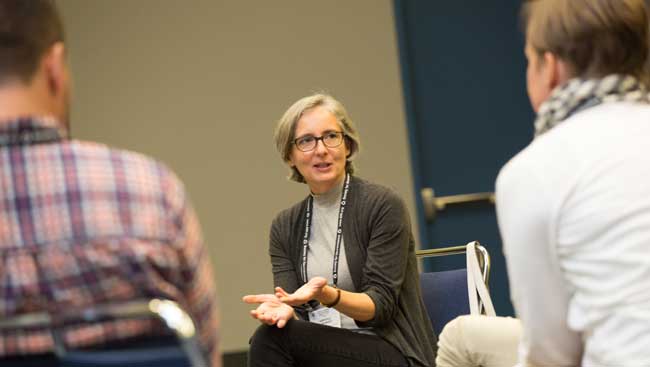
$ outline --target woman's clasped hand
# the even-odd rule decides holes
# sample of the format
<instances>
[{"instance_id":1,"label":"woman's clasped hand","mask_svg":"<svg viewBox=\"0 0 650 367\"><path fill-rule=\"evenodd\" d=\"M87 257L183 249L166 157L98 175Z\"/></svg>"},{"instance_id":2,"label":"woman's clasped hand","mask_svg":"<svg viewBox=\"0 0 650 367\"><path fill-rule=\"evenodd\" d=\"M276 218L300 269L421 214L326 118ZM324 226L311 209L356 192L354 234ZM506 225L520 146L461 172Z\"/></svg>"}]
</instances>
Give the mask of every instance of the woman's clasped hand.
<instances>
[{"instance_id":1,"label":"woman's clasped hand","mask_svg":"<svg viewBox=\"0 0 650 367\"><path fill-rule=\"evenodd\" d=\"M257 308L250 311L252 317L268 325L275 325L280 328L284 327L288 320L296 317L292 306L304 304L311 300L317 300L323 289L327 284L327 280L323 277L314 277L293 293L288 293L281 287L275 287L275 294L268 294L248 295L243 297L243 301L249 304L258 304Z\"/></svg>"}]
</instances>

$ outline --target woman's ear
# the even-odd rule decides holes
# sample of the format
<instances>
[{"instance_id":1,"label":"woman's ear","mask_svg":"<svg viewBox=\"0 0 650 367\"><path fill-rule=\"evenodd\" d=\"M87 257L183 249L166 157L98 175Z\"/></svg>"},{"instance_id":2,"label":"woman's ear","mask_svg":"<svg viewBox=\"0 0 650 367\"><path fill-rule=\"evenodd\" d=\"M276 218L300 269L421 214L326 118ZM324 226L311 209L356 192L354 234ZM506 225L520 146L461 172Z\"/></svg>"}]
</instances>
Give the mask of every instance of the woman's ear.
<instances>
[{"instance_id":1,"label":"woman's ear","mask_svg":"<svg viewBox=\"0 0 650 367\"><path fill-rule=\"evenodd\" d=\"M346 160L349 160L351 156L352 158L353 152L353 147L355 144L353 141L346 136L344 136L344 145L347 152L346 155Z\"/></svg>"}]
</instances>

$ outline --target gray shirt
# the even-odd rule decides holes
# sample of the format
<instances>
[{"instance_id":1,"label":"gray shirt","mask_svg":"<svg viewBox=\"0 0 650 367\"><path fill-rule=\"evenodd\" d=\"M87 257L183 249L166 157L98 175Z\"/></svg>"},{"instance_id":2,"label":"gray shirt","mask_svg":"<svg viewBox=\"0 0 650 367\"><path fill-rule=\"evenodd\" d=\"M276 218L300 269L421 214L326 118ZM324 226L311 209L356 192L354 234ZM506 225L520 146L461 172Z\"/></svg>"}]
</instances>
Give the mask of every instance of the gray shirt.
<instances>
[{"instance_id":1,"label":"gray shirt","mask_svg":"<svg viewBox=\"0 0 650 367\"><path fill-rule=\"evenodd\" d=\"M312 224L309 242L307 275L309 279L318 276L328 279L328 284L333 284L333 267L336 237L338 218L344 181L324 194L312 194L313 200ZM339 258L337 288L353 292L358 292L351 277L346 257L344 239L342 238ZM369 328L359 328L351 317L341 313L341 327L357 331L369 332Z\"/></svg>"}]
</instances>

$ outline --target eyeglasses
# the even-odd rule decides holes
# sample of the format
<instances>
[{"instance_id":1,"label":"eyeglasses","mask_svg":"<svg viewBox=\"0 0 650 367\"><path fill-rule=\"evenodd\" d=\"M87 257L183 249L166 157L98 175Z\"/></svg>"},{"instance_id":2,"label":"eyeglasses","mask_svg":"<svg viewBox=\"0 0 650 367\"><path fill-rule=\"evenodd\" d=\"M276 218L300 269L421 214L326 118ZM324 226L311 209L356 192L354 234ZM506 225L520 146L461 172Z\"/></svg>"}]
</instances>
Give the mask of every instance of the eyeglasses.
<instances>
[{"instance_id":1,"label":"eyeglasses","mask_svg":"<svg viewBox=\"0 0 650 367\"><path fill-rule=\"evenodd\" d=\"M322 136L318 137L311 135L306 135L296 139L293 142L300 151L305 152L311 151L315 149L319 140L321 140L325 146L329 148L333 148L337 147L342 144L345 133L341 132L334 131L330 131L323 134Z\"/></svg>"}]
</instances>

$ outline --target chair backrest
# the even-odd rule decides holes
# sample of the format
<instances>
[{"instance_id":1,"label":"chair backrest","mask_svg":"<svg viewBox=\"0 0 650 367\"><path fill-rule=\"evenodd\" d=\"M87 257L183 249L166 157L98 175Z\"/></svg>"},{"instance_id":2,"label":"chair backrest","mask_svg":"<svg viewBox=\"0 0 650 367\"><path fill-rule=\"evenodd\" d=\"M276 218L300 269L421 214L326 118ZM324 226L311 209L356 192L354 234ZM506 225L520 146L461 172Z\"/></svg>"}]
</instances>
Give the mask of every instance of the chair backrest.
<instances>
[{"instance_id":1,"label":"chair backrest","mask_svg":"<svg viewBox=\"0 0 650 367\"><path fill-rule=\"evenodd\" d=\"M445 325L457 316L470 313L469 302L467 288L467 273L466 269L459 269L437 272L428 272L419 274L423 300L433 327L434 332L439 335Z\"/></svg>"},{"instance_id":2,"label":"chair backrest","mask_svg":"<svg viewBox=\"0 0 650 367\"><path fill-rule=\"evenodd\" d=\"M167 367L184 367L207 366L206 360L197 340L195 326L191 318L177 303L168 300L153 299L133 301L117 304L101 305L80 310L71 310L55 315L42 312L22 315L0 321L0 331L46 327L51 330L56 344L56 352L61 366L72 367L142 367L146 366ZM161 320L173 334L174 338L154 338L151 343L130 347L115 349L67 349L62 341L61 330L64 326L86 324L109 320L135 319L133 318L155 318Z\"/></svg>"},{"instance_id":3,"label":"chair backrest","mask_svg":"<svg viewBox=\"0 0 650 367\"><path fill-rule=\"evenodd\" d=\"M446 324L458 316L470 313L467 279L467 269L461 269L432 272L424 272L420 274L420 284L424 303L434 331L438 336ZM416 257L421 258L466 254L466 246L447 247L416 251ZM488 251L476 242L477 253L481 267L483 279L487 284L489 278L490 262Z\"/></svg>"}]
</instances>

